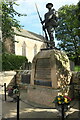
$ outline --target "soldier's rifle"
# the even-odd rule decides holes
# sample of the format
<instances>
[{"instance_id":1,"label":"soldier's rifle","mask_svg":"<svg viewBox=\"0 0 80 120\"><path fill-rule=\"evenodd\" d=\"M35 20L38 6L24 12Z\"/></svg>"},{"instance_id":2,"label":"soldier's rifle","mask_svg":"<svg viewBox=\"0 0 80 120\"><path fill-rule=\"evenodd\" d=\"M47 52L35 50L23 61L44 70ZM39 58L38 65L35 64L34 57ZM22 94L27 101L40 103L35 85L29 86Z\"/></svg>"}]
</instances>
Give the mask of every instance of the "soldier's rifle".
<instances>
[{"instance_id":1,"label":"soldier's rifle","mask_svg":"<svg viewBox=\"0 0 80 120\"><path fill-rule=\"evenodd\" d=\"M43 27L43 30L45 34L46 39L48 42L48 37L46 31L46 30L42 22L42 19L38 10L37 4L35 2L36 9L41 23ZM48 46L48 43L47 44Z\"/></svg>"}]
</instances>

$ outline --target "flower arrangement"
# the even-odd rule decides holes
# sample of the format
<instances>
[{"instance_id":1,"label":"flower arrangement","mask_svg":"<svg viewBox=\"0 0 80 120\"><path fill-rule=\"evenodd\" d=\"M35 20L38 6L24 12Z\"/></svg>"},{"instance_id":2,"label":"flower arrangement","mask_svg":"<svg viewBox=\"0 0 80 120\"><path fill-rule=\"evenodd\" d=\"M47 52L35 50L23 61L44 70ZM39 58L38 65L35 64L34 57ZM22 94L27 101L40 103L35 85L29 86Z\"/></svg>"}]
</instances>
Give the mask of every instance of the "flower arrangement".
<instances>
[{"instance_id":1,"label":"flower arrangement","mask_svg":"<svg viewBox=\"0 0 80 120\"><path fill-rule=\"evenodd\" d=\"M13 94L13 88L8 88L8 96L12 96Z\"/></svg>"},{"instance_id":2,"label":"flower arrangement","mask_svg":"<svg viewBox=\"0 0 80 120\"><path fill-rule=\"evenodd\" d=\"M19 88L18 90L17 88L13 90L13 94L18 94L19 92Z\"/></svg>"},{"instance_id":3,"label":"flower arrangement","mask_svg":"<svg viewBox=\"0 0 80 120\"><path fill-rule=\"evenodd\" d=\"M59 105L64 104L68 105L69 103L70 105L71 100L72 99L67 96L59 95L58 97L57 95L53 102Z\"/></svg>"},{"instance_id":4,"label":"flower arrangement","mask_svg":"<svg viewBox=\"0 0 80 120\"><path fill-rule=\"evenodd\" d=\"M15 93L15 95L20 94L19 89L17 88L8 88L8 96L13 96Z\"/></svg>"}]
</instances>

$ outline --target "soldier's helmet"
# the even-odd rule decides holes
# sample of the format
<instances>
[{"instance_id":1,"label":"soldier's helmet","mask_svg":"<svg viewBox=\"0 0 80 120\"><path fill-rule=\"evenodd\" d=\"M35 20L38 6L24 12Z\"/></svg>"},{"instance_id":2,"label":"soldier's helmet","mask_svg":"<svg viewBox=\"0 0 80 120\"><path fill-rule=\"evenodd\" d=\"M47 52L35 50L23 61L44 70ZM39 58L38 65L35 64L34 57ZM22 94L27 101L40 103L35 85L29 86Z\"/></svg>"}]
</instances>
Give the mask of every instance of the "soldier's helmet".
<instances>
[{"instance_id":1,"label":"soldier's helmet","mask_svg":"<svg viewBox=\"0 0 80 120\"><path fill-rule=\"evenodd\" d=\"M53 5L52 3L47 3L46 6L46 8L50 8L51 7L52 9Z\"/></svg>"}]
</instances>

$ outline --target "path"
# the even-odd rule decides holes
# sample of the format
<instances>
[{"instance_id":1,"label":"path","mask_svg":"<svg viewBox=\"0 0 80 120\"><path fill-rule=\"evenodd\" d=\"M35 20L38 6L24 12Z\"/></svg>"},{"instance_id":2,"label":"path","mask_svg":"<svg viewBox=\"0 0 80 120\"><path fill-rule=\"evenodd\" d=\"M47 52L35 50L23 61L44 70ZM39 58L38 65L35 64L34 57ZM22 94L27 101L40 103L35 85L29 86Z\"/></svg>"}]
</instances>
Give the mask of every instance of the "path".
<instances>
[{"instance_id":1,"label":"path","mask_svg":"<svg viewBox=\"0 0 80 120\"><path fill-rule=\"evenodd\" d=\"M26 102L28 102L28 104L25 104L24 102L20 101L20 118L53 118L53 119L54 120L54 118L60 118L58 116L58 111L55 109L45 109L41 108L43 109L39 108L35 108L31 106L39 107L41 105L37 105L28 101L27 100L26 94L26 90L22 90L21 93L21 100L25 101ZM11 100L11 98L7 97L7 101L5 101L7 102L3 101L3 113L2 116L3 114L3 118L16 118L16 103L10 102ZM74 101L72 104L72 105L75 104L73 107L73 108L70 109L68 118L73 118L71 119L76 118L76 120L78 120L79 117L78 116L79 111L78 113L79 109L78 111L78 101ZM28 105L30 104L33 106ZM4 95L3 98L4 100Z\"/></svg>"}]
</instances>

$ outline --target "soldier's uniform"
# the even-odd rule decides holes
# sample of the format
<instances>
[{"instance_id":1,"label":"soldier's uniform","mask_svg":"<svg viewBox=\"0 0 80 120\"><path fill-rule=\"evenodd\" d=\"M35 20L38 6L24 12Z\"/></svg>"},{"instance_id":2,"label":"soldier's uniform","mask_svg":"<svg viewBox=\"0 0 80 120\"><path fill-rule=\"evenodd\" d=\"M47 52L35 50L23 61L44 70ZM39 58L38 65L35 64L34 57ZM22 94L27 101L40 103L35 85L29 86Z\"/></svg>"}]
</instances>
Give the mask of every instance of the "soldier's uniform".
<instances>
[{"instance_id":1,"label":"soldier's uniform","mask_svg":"<svg viewBox=\"0 0 80 120\"><path fill-rule=\"evenodd\" d=\"M51 43L53 40L54 42L53 32L55 28L56 26L57 28L57 18L55 13L55 9L53 9L55 8L51 9L53 6L53 4L52 3L48 3L46 6L47 9L48 7L49 11L44 15L45 18L43 22L44 24L45 22L45 27L43 28L47 30Z\"/></svg>"}]
</instances>

